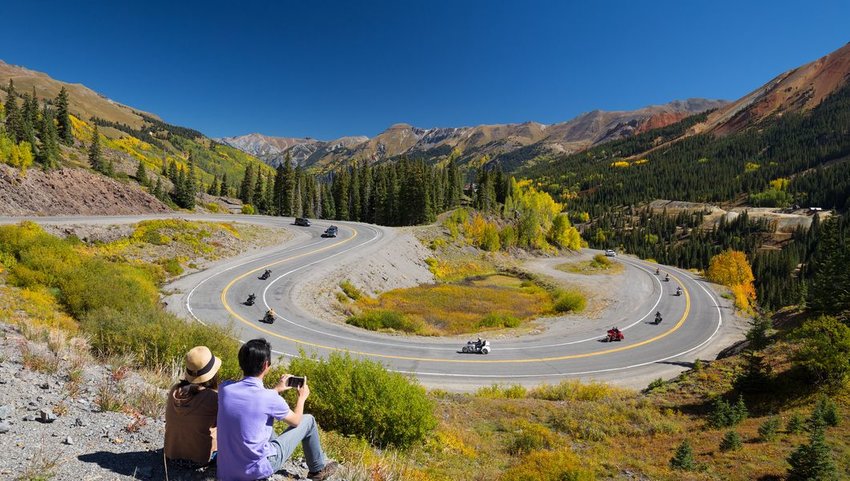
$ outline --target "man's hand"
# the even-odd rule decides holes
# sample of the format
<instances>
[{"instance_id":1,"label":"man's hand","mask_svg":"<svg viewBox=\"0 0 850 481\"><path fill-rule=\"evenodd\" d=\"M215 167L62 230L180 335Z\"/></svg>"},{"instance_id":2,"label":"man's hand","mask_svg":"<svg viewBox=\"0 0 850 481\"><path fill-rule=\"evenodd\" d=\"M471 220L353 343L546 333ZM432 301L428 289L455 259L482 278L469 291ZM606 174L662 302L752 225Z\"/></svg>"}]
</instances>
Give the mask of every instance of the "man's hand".
<instances>
[{"instance_id":1,"label":"man's hand","mask_svg":"<svg viewBox=\"0 0 850 481\"><path fill-rule=\"evenodd\" d=\"M299 401L303 401L307 399L307 398L310 394L310 389L307 383L307 381L306 376L303 385L297 388L298 394L298 399Z\"/></svg>"},{"instance_id":2,"label":"man's hand","mask_svg":"<svg viewBox=\"0 0 850 481\"><path fill-rule=\"evenodd\" d=\"M276 392L280 393L286 390L290 389L290 386L287 386L287 383L288 379L292 376L289 374L286 374L282 375L278 383L273 388Z\"/></svg>"}]
</instances>

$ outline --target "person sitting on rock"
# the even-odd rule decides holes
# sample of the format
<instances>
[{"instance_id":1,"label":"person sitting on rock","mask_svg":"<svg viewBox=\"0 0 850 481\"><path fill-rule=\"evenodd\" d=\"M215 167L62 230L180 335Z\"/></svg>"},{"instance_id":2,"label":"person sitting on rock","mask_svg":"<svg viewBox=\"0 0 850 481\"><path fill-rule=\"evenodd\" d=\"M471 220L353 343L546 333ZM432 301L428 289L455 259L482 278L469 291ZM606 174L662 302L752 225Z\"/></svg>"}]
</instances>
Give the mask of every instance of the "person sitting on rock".
<instances>
[{"instance_id":1,"label":"person sitting on rock","mask_svg":"<svg viewBox=\"0 0 850 481\"><path fill-rule=\"evenodd\" d=\"M170 460L179 460L191 467L197 467L209 465L217 448L216 423L218 408L218 395L217 390L219 382L218 372L222 361L215 357L207 346L196 346L185 355L185 369L184 378L169 390L165 414L166 424L165 428L164 451L165 457Z\"/></svg>"},{"instance_id":2,"label":"person sitting on rock","mask_svg":"<svg viewBox=\"0 0 850 481\"><path fill-rule=\"evenodd\" d=\"M280 393L290 388L286 383L290 375L282 375L273 389L265 389L263 379L271 369L271 346L266 339L254 339L243 344L239 351L238 358L244 377L239 381L223 383L219 393L218 429L219 449L217 460L217 478L223 481L250 481L268 478L280 469L300 443L302 447L309 471L307 477L314 481L324 481L336 472L339 464L327 460L320 444L318 426L313 416L303 413L305 401L311 392L306 382L297 388L298 396L295 408L291 409ZM290 427L279 436L275 436L273 425L275 420L284 420Z\"/></svg>"}]
</instances>

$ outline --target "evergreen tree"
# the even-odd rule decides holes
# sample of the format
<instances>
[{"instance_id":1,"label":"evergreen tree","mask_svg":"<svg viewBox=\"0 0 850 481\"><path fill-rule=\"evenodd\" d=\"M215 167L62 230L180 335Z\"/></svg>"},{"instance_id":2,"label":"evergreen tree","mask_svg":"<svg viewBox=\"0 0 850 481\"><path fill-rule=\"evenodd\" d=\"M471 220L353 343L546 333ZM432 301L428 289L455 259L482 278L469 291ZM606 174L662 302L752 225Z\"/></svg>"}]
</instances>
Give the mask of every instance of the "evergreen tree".
<instances>
[{"instance_id":1,"label":"evergreen tree","mask_svg":"<svg viewBox=\"0 0 850 481\"><path fill-rule=\"evenodd\" d=\"M283 163L283 182L281 192L282 204L282 211L281 215L286 216L294 216L294 200L296 179L290 155L287 151L287 153Z\"/></svg>"},{"instance_id":2,"label":"evergreen tree","mask_svg":"<svg viewBox=\"0 0 850 481\"><path fill-rule=\"evenodd\" d=\"M152 193L156 198L160 200L164 200L164 192L162 182L162 177L158 176L156 184Z\"/></svg>"},{"instance_id":3,"label":"evergreen tree","mask_svg":"<svg viewBox=\"0 0 850 481\"><path fill-rule=\"evenodd\" d=\"M70 118L69 101L68 93L64 86L60 90L55 101L57 112L56 110L57 128L58 136L61 142L67 145L73 145L73 131Z\"/></svg>"},{"instance_id":4,"label":"evergreen tree","mask_svg":"<svg viewBox=\"0 0 850 481\"><path fill-rule=\"evenodd\" d=\"M846 317L850 306L850 277L850 271L847 267L850 263L850 243L847 238L845 223L842 216L833 216L822 223L820 227L820 237L817 258L812 262L813 276L808 292L809 294L808 305L817 312L836 315L840 318Z\"/></svg>"},{"instance_id":5,"label":"evergreen tree","mask_svg":"<svg viewBox=\"0 0 850 481\"><path fill-rule=\"evenodd\" d=\"M840 480L837 468L832 458L831 449L826 442L823 428L819 427L813 430L808 444L801 445L788 456L787 460L790 465L788 472L788 481L836 481Z\"/></svg>"},{"instance_id":6,"label":"evergreen tree","mask_svg":"<svg viewBox=\"0 0 850 481\"><path fill-rule=\"evenodd\" d=\"M351 182L350 189L351 187L349 205L351 206L350 211L350 219L354 221L359 221L361 220L360 216L362 211L361 196L361 187L360 182L361 172L355 161L351 169Z\"/></svg>"},{"instance_id":7,"label":"evergreen tree","mask_svg":"<svg viewBox=\"0 0 850 481\"><path fill-rule=\"evenodd\" d=\"M172 159L169 165L168 172L168 177L173 186L172 189L176 187L179 181L179 173L178 168L176 162Z\"/></svg>"},{"instance_id":8,"label":"evergreen tree","mask_svg":"<svg viewBox=\"0 0 850 481\"><path fill-rule=\"evenodd\" d=\"M149 181L144 163L144 162L140 160L137 165L137 169L134 176L139 184L143 186L149 186Z\"/></svg>"},{"instance_id":9,"label":"evergreen tree","mask_svg":"<svg viewBox=\"0 0 850 481\"><path fill-rule=\"evenodd\" d=\"M60 153L58 136L52 112L48 107L47 103L45 102L41 120L39 137L41 138L41 145L37 153L37 159L42 165L44 169L49 169L54 168L58 164Z\"/></svg>"},{"instance_id":10,"label":"evergreen tree","mask_svg":"<svg viewBox=\"0 0 850 481\"><path fill-rule=\"evenodd\" d=\"M220 182L218 195L221 196L230 196L230 192L227 179L227 173L225 172L222 176L221 182Z\"/></svg>"},{"instance_id":11,"label":"evergreen tree","mask_svg":"<svg viewBox=\"0 0 850 481\"><path fill-rule=\"evenodd\" d=\"M722 439L719 447L721 451L732 451L740 449L742 446L742 441L740 435L736 431L732 430L727 432Z\"/></svg>"},{"instance_id":12,"label":"evergreen tree","mask_svg":"<svg viewBox=\"0 0 850 481\"><path fill-rule=\"evenodd\" d=\"M6 117L5 122L7 134L13 139L15 143L21 142L24 138L22 122L22 116L17 101L17 94L15 90L13 81L10 78L7 90L7 96L4 108Z\"/></svg>"},{"instance_id":13,"label":"evergreen tree","mask_svg":"<svg viewBox=\"0 0 850 481\"><path fill-rule=\"evenodd\" d=\"M88 154L88 160L92 169L100 173L106 173L106 166L102 158L98 127L97 124L94 124L91 145L90 143Z\"/></svg>"},{"instance_id":14,"label":"evergreen tree","mask_svg":"<svg viewBox=\"0 0 850 481\"><path fill-rule=\"evenodd\" d=\"M22 110L22 118L23 140L28 141L35 149L36 143L36 133L39 127L39 113L38 102L35 91L33 86L33 93L25 95Z\"/></svg>"},{"instance_id":15,"label":"evergreen tree","mask_svg":"<svg viewBox=\"0 0 850 481\"><path fill-rule=\"evenodd\" d=\"M248 204L252 204L253 192L255 185L254 169L252 164L249 163L246 167L244 176L240 187L239 196L243 203Z\"/></svg>"},{"instance_id":16,"label":"evergreen tree","mask_svg":"<svg viewBox=\"0 0 850 481\"><path fill-rule=\"evenodd\" d=\"M185 180L185 184L183 188L183 200L184 204L183 207L192 210L195 206L195 199L198 189L197 174L193 158L190 153L188 171Z\"/></svg>"},{"instance_id":17,"label":"evergreen tree","mask_svg":"<svg viewBox=\"0 0 850 481\"><path fill-rule=\"evenodd\" d=\"M253 199L253 204L258 214L265 214L267 206L264 199L265 187L264 182L264 178L261 171L259 169L256 176L256 181L254 186Z\"/></svg>"},{"instance_id":18,"label":"evergreen tree","mask_svg":"<svg viewBox=\"0 0 850 481\"><path fill-rule=\"evenodd\" d=\"M216 175L213 180L208 187L207 192L210 195L215 196L219 195L220 188L218 184L218 176Z\"/></svg>"},{"instance_id":19,"label":"evergreen tree","mask_svg":"<svg viewBox=\"0 0 850 481\"><path fill-rule=\"evenodd\" d=\"M695 463L693 455L693 450L688 440L686 438L678 447L674 455L670 461L670 467L673 469L691 471L695 469Z\"/></svg>"},{"instance_id":20,"label":"evergreen tree","mask_svg":"<svg viewBox=\"0 0 850 481\"><path fill-rule=\"evenodd\" d=\"M322 197L321 195L322 203L322 218L327 219L336 219L336 213L334 199L330 184L322 184Z\"/></svg>"},{"instance_id":21,"label":"evergreen tree","mask_svg":"<svg viewBox=\"0 0 850 481\"><path fill-rule=\"evenodd\" d=\"M282 163L277 166L275 174L273 190L272 204L275 215L279 215L281 216L286 215L284 209L284 200L286 182L283 164Z\"/></svg>"},{"instance_id":22,"label":"evergreen tree","mask_svg":"<svg viewBox=\"0 0 850 481\"><path fill-rule=\"evenodd\" d=\"M303 217L304 213L304 191L303 187L304 175L302 167L299 165L295 167L294 178L294 191L292 199L293 215L299 217Z\"/></svg>"}]
</instances>

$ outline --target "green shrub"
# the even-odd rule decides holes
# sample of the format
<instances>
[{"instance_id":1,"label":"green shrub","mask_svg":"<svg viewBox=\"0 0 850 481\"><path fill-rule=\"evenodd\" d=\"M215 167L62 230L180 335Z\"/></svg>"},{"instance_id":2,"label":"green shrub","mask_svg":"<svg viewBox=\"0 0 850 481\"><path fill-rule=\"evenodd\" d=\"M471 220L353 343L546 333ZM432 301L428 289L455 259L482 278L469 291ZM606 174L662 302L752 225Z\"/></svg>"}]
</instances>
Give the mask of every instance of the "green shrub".
<instances>
[{"instance_id":1,"label":"green shrub","mask_svg":"<svg viewBox=\"0 0 850 481\"><path fill-rule=\"evenodd\" d=\"M609 258L602 254L595 254L590 264L592 268L602 269L606 269L611 267L613 263Z\"/></svg>"},{"instance_id":2,"label":"green shrub","mask_svg":"<svg viewBox=\"0 0 850 481\"><path fill-rule=\"evenodd\" d=\"M256 213L255 208L250 204L243 204L241 209L241 213L244 214L248 215L252 215Z\"/></svg>"},{"instance_id":3,"label":"green shrub","mask_svg":"<svg viewBox=\"0 0 850 481\"><path fill-rule=\"evenodd\" d=\"M157 263L158 265L162 266L166 273L173 277L182 274L184 271L178 259L171 257L173 258L163 258L158 260Z\"/></svg>"},{"instance_id":4,"label":"green shrub","mask_svg":"<svg viewBox=\"0 0 850 481\"><path fill-rule=\"evenodd\" d=\"M809 428L813 429L819 426L823 427L828 426L834 427L838 425L840 420L836 405L832 400L825 396L819 400L812 413L808 421Z\"/></svg>"},{"instance_id":5,"label":"green shrub","mask_svg":"<svg viewBox=\"0 0 850 481\"><path fill-rule=\"evenodd\" d=\"M508 469L499 479L503 481L592 481L596 479L592 471L583 467L578 457L567 448L562 448L555 450L534 451L525 456L514 466Z\"/></svg>"},{"instance_id":6,"label":"green shrub","mask_svg":"<svg viewBox=\"0 0 850 481\"><path fill-rule=\"evenodd\" d=\"M823 428L817 427L811 434L809 443L801 445L786 458L790 466L787 481L836 481L840 480L838 470L833 459L830 446L826 443Z\"/></svg>"},{"instance_id":7,"label":"green shrub","mask_svg":"<svg viewBox=\"0 0 850 481\"><path fill-rule=\"evenodd\" d=\"M392 329L397 331L410 332L417 332L423 327L421 322L417 322L408 318L399 312L386 310L373 310L349 317L346 321L348 324L370 330L376 331L384 329Z\"/></svg>"},{"instance_id":8,"label":"green shrub","mask_svg":"<svg viewBox=\"0 0 850 481\"><path fill-rule=\"evenodd\" d=\"M727 432L722 439L719 447L721 451L732 451L740 449L742 447L742 443L740 435L736 431L732 430Z\"/></svg>"},{"instance_id":9,"label":"green shrub","mask_svg":"<svg viewBox=\"0 0 850 481\"><path fill-rule=\"evenodd\" d=\"M499 327L513 328L519 326L521 322L517 317L506 314L496 313L488 313L479 323L479 327L486 328L501 328Z\"/></svg>"},{"instance_id":10,"label":"green shrub","mask_svg":"<svg viewBox=\"0 0 850 481\"><path fill-rule=\"evenodd\" d=\"M520 399L525 397L527 393L526 388L520 385L503 386L499 384L494 384L491 386L485 386L478 389L474 395L477 397L492 399Z\"/></svg>"},{"instance_id":11,"label":"green shrub","mask_svg":"<svg viewBox=\"0 0 850 481\"><path fill-rule=\"evenodd\" d=\"M348 297L353 300L357 300L361 298L363 294L360 290L353 285L349 280L344 280L338 285Z\"/></svg>"},{"instance_id":12,"label":"green shrub","mask_svg":"<svg viewBox=\"0 0 850 481\"><path fill-rule=\"evenodd\" d=\"M795 434L802 432L805 426L805 422L803 417L801 414L794 412L789 418L786 424L786 430L788 433Z\"/></svg>"},{"instance_id":13,"label":"green shrub","mask_svg":"<svg viewBox=\"0 0 850 481\"><path fill-rule=\"evenodd\" d=\"M718 397L714 401L712 413L710 414L709 423L712 427L719 428L735 426L747 418L748 412L742 397L740 397L734 406L730 404L722 398Z\"/></svg>"},{"instance_id":14,"label":"green shrub","mask_svg":"<svg viewBox=\"0 0 850 481\"><path fill-rule=\"evenodd\" d=\"M695 469L696 467L693 455L693 450L688 440L686 438L679 446L671 459L669 464L672 469L691 471Z\"/></svg>"},{"instance_id":15,"label":"green shrub","mask_svg":"<svg viewBox=\"0 0 850 481\"><path fill-rule=\"evenodd\" d=\"M324 429L336 430L345 435L354 435L364 438L380 447L391 446L406 448L423 439L436 425L433 402L427 397L425 391L417 382L398 373L389 372L379 363L366 359L356 359L347 354L330 353L327 359L308 358L305 354L289 363L289 372L298 375L306 375L311 388L310 409Z\"/></svg>"},{"instance_id":16,"label":"green shrub","mask_svg":"<svg viewBox=\"0 0 850 481\"><path fill-rule=\"evenodd\" d=\"M556 312L562 313L565 312L581 312L586 306L586 298L581 292L573 290L568 291L559 292L553 306Z\"/></svg>"},{"instance_id":17,"label":"green shrub","mask_svg":"<svg viewBox=\"0 0 850 481\"><path fill-rule=\"evenodd\" d=\"M767 442L772 441L776 439L780 424L779 418L775 417L770 417L761 424L758 429L759 439L762 441Z\"/></svg>"},{"instance_id":18,"label":"green shrub","mask_svg":"<svg viewBox=\"0 0 850 481\"><path fill-rule=\"evenodd\" d=\"M795 363L806 371L815 379L817 383L825 385L829 388L840 388L850 375L850 327L833 317L827 316L822 316L818 318L805 321L802 326L791 333L791 337L800 341L800 348L795 352L794 359Z\"/></svg>"},{"instance_id":19,"label":"green shrub","mask_svg":"<svg viewBox=\"0 0 850 481\"><path fill-rule=\"evenodd\" d=\"M499 238L501 245L503 249L508 249L516 246L517 240L517 233L515 228L510 225L506 225L499 233Z\"/></svg>"},{"instance_id":20,"label":"green shrub","mask_svg":"<svg viewBox=\"0 0 850 481\"><path fill-rule=\"evenodd\" d=\"M614 392L611 387L605 384L596 382L586 383L576 380L566 380L556 385L551 385L543 384L534 389L529 392L529 397L553 401L598 401L610 396Z\"/></svg>"},{"instance_id":21,"label":"green shrub","mask_svg":"<svg viewBox=\"0 0 850 481\"><path fill-rule=\"evenodd\" d=\"M650 382L650 383L644 391L645 392L647 393L652 391L663 386L664 386L665 381L661 378L657 378Z\"/></svg>"},{"instance_id":22,"label":"green shrub","mask_svg":"<svg viewBox=\"0 0 850 481\"><path fill-rule=\"evenodd\" d=\"M557 435L550 430L545 426L524 420L519 420L508 442L507 451L512 455L518 455L527 454L533 451L553 448L557 442Z\"/></svg>"}]
</instances>

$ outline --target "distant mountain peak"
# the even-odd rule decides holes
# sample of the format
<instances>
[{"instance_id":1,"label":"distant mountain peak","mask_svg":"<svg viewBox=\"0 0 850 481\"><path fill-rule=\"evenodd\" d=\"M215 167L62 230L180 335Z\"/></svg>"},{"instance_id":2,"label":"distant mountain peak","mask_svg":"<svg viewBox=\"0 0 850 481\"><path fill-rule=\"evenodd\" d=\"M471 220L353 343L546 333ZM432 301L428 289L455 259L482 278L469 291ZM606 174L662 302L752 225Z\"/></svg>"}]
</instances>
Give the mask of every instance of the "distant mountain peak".
<instances>
[{"instance_id":1,"label":"distant mountain peak","mask_svg":"<svg viewBox=\"0 0 850 481\"><path fill-rule=\"evenodd\" d=\"M407 123L396 123L374 137L345 137L329 141L319 141L308 137L303 138L274 137L256 134L222 138L221 141L258 157L272 165L279 165L287 154L300 165L324 168L350 160L380 161L403 155L414 157L437 159L459 148L466 159L487 154L492 159L537 144L540 150L559 152L572 152L605 141L630 135L647 129L665 126L693 114L725 105L726 101L692 98L630 111L611 111L595 110L582 114L567 122L548 124L532 121L518 123L455 127L420 128Z\"/></svg>"}]
</instances>

